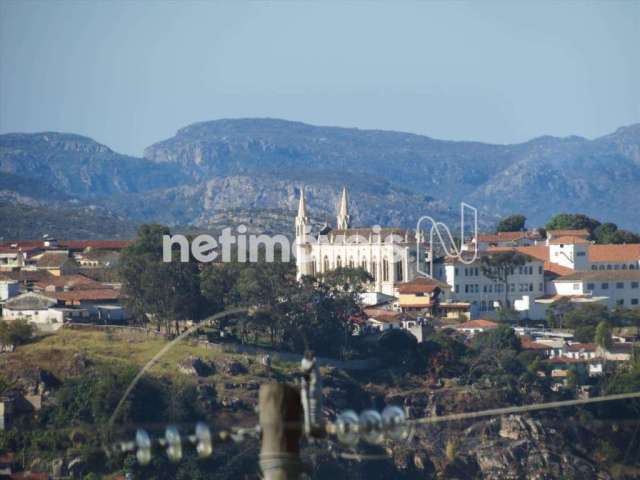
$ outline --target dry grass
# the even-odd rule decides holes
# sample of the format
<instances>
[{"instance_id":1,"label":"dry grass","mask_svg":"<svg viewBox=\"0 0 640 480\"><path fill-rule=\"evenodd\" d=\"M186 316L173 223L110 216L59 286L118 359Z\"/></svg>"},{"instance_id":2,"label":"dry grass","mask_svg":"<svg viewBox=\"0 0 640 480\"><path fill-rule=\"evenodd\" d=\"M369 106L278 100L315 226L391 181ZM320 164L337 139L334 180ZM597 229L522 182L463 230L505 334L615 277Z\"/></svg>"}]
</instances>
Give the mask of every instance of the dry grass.
<instances>
[{"instance_id":1,"label":"dry grass","mask_svg":"<svg viewBox=\"0 0 640 480\"><path fill-rule=\"evenodd\" d=\"M13 353L0 355L0 364L4 370L10 371L27 367L40 367L50 371L59 378L64 379L72 369L75 353L81 353L92 362L98 364L121 364L141 368L168 343L165 339L150 335L125 333L116 331L109 333L104 331L71 329L64 328L56 333L38 338L34 342L20 347ZM149 373L156 376L185 378L176 367L177 362L191 355L208 360L216 360L222 358L233 358L247 365L247 355L225 353L215 350L207 349L191 344L186 340L178 343L170 350L150 369ZM285 362L278 362L277 369L289 370L294 366Z\"/></svg>"}]
</instances>

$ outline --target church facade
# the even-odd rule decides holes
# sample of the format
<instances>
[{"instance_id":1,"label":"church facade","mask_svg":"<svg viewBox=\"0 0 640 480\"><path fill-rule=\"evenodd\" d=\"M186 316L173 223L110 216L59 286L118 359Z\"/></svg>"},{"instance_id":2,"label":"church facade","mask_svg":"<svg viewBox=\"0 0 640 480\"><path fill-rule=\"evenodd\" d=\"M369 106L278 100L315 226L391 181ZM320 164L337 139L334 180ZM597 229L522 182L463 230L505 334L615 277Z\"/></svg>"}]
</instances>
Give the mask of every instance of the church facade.
<instances>
[{"instance_id":1,"label":"church facade","mask_svg":"<svg viewBox=\"0 0 640 480\"><path fill-rule=\"evenodd\" d=\"M416 231L394 228L383 228L378 226L359 228L352 228L347 190L344 188L339 202L335 228L325 226L317 232L313 232L304 194L304 190L301 190L297 216L295 222L296 235L295 240L296 265L298 278L307 275L315 276L342 267L363 267L373 279L366 288L370 291L392 296L398 284L412 280L417 276L417 253Z\"/></svg>"}]
</instances>

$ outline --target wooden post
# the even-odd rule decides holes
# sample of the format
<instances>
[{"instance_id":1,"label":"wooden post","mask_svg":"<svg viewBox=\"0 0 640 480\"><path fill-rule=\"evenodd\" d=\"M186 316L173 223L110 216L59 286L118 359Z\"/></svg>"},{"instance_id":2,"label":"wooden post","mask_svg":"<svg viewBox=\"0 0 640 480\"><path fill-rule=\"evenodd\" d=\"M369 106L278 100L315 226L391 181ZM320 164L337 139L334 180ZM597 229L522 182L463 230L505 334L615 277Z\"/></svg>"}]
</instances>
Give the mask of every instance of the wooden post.
<instances>
[{"instance_id":1,"label":"wooden post","mask_svg":"<svg viewBox=\"0 0 640 480\"><path fill-rule=\"evenodd\" d=\"M262 442L260 456L260 467L265 480L297 480L303 469L300 457L300 441L303 429L303 412L299 390L291 385L274 383L261 385L259 393L259 421L262 432Z\"/></svg>"}]
</instances>

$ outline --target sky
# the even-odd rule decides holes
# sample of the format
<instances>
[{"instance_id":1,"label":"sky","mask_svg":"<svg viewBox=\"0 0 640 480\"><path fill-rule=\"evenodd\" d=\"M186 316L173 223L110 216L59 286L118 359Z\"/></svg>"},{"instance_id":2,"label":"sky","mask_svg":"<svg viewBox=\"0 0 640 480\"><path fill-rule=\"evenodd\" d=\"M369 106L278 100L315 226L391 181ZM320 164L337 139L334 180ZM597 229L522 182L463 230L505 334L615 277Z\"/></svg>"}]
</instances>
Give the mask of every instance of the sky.
<instances>
[{"instance_id":1,"label":"sky","mask_svg":"<svg viewBox=\"0 0 640 480\"><path fill-rule=\"evenodd\" d=\"M640 1L524 2L383 1L375 2L234 2L104 1L26 1L0 0L0 132L62 131L86 135L122 153L140 156L147 145L172 136L177 129L195 122L222 118L273 117L324 125L408 131L443 139L514 143L542 135L598 137L640 120Z\"/></svg>"}]
</instances>

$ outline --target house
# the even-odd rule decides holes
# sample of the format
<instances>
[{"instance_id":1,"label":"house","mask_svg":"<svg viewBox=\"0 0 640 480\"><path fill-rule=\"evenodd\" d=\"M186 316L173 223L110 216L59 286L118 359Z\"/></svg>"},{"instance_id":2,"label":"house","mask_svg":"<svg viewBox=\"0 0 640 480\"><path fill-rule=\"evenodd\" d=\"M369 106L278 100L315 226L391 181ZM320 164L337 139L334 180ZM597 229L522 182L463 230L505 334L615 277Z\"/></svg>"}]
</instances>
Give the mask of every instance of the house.
<instances>
[{"instance_id":1,"label":"house","mask_svg":"<svg viewBox=\"0 0 640 480\"><path fill-rule=\"evenodd\" d=\"M28 292L9 299L4 305L3 310L3 317L8 320L24 319L39 326L55 323L49 316L49 308L57 304L56 300L43 295L32 292Z\"/></svg>"},{"instance_id":2,"label":"house","mask_svg":"<svg viewBox=\"0 0 640 480\"><path fill-rule=\"evenodd\" d=\"M472 320L461 324L455 327L456 330L468 336L472 336L476 334L484 332L498 327L498 323L489 320L483 319L479 319L477 320Z\"/></svg>"},{"instance_id":3,"label":"house","mask_svg":"<svg viewBox=\"0 0 640 480\"><path fill-rule=\"evenodd\" d=\"M15 280L19 285L20 291L24 292L33 290L33 286L38 282L52 277L51 273L45 270L20 269L12 271L0 273L0 279L6 281Z\"/></svg>"},{"instance_id":4,"label":"house","mask_svg":"<svg viewBox=\"0 0 640 480\"><path fill-rule=\"evenodd\" d=\"M37 269L46 271L53 275L57 276L71 274L77 272L78 266L76 262L70 257L68 251L57 251L53 252L45 252L37 259L36 266Z\"/></svg>"},{"instance_id":5,"label":"house","mask_svg":"<svg viewBox=\"0 0 640 480\"><path fill-rule=\"evenodd\" d=\"M553 346L548 344L536 341L530 336L522 336L520 338L522 349L532 351L539 354L543 357L547 358L551 356L554 350Z\"/></svg>"},{"instance_id":6,"label":"house","mask_svg":"<svg viewBox=\"0 0 640 480\"><path fill-rule=\"evenodd\" d=\"M120 258L120 253L115 250L96 249L89 247L81 252L75 253L74 258L81 267L90 268L111 268L117 266Z\"/></svg>"},{"instance_id":7,"label":"house","mask_svg":"<svg viewBox=\"0 0 640 480\"><path fill-rule=\"evenodd\" d=\"M436 312L440 297L443 292L451 289L448 285L436 280L425 277L417 277L410 281L401 283L397 287L397 301L395 305L401 312L427 312L433 315L438 312Z\"/></svg>"},{"instance_id":8,"label":"house","mask_svg":"<svg viewBox=\"0 0 640 480\"><path fill-rule=\"evenodd\" d=\"M400 329L402 325L403 314L402 313L389 310L373 308L365 308L364 312L367 317L366 326L367 324L368 329L380 332L393 329Z\"/></svg>"},{"instance_id":9,"label":"house","mask_svg":"<svg viewBox=\"0 0 640 480\"><path fill-rule=\"evenodd\" d=\"M438 308L439 314L441 318L449 320L463 321L467 321L471 319L471 303L467 302L460 302L444 301L439 303Z\"/></svg>"},{"instance_id":10,"label":"house","mask_svg":"<svg viewBox=\"0 0 640 480\"><path fill-rule=\"evenodd\" d=\"M111 287L83 275L79 274L52 276L41 279L33 285L33 290L37 292L54 292L76 290L88 290L111 289Z\"/></svg>"}]
</instances>

